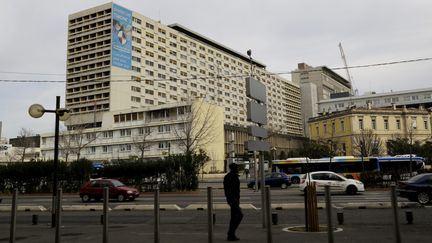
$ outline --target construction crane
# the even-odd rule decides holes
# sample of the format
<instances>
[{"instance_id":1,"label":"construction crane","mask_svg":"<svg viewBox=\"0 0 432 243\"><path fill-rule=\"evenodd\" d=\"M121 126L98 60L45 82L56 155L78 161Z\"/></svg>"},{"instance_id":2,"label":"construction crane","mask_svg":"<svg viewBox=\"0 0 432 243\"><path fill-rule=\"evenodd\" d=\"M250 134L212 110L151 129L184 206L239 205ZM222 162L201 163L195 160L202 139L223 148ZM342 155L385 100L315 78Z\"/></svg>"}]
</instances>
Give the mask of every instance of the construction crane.
<instances>
[{"instance_id":1,"label":"construction crane","mask_svg":"<svg viewBox=\"0 0 432 243\"><path fill-rule=\"evenodd\" d=\"M347 75L347 78L351 85L351 91L350 91L352 95L354 95L353 90L354 85L350 75L346 59L343 48L341 42L340 42L338 46L339 46L340 51L342 59L344 63L345 70Z\"/></svg>"}]
</instances>

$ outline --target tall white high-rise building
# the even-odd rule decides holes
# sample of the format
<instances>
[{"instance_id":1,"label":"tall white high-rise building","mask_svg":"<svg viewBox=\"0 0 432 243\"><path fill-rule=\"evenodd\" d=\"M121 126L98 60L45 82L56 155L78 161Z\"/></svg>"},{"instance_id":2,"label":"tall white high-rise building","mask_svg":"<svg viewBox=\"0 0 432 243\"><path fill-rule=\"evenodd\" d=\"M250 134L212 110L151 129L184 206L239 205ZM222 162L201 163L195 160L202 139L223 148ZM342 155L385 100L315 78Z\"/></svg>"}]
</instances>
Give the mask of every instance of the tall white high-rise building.
<instances>
[{"instance_id":1,"label":"tall white high-rise building","mask_svg":"<svg viewBox=\"0 0 432 243\"><path fill-rule=\"evenodd\" d=\"M246 117L246 103L245 78L250 75L251 66L253 66L253 75L267 86L268 129L280 134L299 137L303 134L301 122L300 93L299 85L267 71L265 65L185 27L178 24L166 25L113 3L109 3L69 15L68 26L67 76L66 91L66 107L72 111L73 116L67 123L69 128L80 125L88 127L103 127L103 112L131 111L145 107L186 101L201 97L210 103L224 107L224 123L227 128L244 128L250 125ZM242 149L242 143L239 143L238 152Z\"/></svg>"}]
</instances>

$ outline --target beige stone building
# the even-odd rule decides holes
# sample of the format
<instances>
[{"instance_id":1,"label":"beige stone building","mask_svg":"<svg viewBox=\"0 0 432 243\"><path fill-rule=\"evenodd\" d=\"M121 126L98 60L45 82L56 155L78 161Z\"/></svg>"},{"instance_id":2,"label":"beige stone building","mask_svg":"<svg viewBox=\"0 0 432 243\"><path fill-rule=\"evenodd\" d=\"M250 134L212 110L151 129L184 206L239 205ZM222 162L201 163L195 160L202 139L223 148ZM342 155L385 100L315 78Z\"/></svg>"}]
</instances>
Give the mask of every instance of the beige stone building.
<instances>
[{"instance_id":1,"label":"beige stone building","mask_svg":"<svg viewBox=\"0 0 432 243\"><path fill-rule=\"evenodd\" d=\"M359 145L356 144L355 137L367 131L372 131L381 141L382 145L380 155L387 155L386 142L391 139L400 138L408 138L414 141L424 142L431 138L431 116L428 110L421 108L373 108L370 107L358 108L353 107L346 110L323 114L322 116L311 118L308 123L310 132L311 139L329 143L337 155L355 155Z\"/></svg>"}]
</instances>

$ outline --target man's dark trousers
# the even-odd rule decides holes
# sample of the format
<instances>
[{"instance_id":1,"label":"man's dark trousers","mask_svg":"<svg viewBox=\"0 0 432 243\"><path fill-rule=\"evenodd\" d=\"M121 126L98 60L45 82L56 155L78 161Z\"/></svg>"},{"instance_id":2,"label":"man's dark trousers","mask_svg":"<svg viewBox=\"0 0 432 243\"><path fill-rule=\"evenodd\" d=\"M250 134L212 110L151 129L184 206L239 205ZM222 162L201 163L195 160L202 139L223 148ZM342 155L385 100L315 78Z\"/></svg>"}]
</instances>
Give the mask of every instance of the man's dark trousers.
<instances>
[{"instance_id":1,"label":"man's dark trousers","mask_svg":"<svg viewBox=\"0 0 432 243\"><path fill-rule=\"evenodd\" d=\"M228 202L229 205L231 209L231 217L229 227L228 236L231 237L235 237L235 232L243 218L243 214L240 207L238 202Z\"/></svg>"}]
</instances>

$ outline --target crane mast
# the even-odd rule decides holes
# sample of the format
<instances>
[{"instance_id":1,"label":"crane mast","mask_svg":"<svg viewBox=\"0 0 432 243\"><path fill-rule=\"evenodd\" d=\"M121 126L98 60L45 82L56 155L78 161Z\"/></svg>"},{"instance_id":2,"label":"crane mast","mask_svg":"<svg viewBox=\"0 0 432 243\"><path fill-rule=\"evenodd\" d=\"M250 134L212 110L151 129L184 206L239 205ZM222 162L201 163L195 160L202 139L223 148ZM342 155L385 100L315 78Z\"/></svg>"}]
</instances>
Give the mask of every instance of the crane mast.
<instances>
[{"instance_id":1,"label":"crane mast","mask_svg":"<svg viewBox=\"0 0 432 243\"><path fill-rule=\"evenodd\" d=\"M343 48L341 42L340 42L338 46L339 46L340 51L342 59L344 63L344 68L346 72L348 81L350 82L351 88L351 94L353 94L353 85L350 73L349 72L349 71L346 59Z\"/></svg>"}]
</instances>

